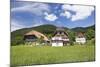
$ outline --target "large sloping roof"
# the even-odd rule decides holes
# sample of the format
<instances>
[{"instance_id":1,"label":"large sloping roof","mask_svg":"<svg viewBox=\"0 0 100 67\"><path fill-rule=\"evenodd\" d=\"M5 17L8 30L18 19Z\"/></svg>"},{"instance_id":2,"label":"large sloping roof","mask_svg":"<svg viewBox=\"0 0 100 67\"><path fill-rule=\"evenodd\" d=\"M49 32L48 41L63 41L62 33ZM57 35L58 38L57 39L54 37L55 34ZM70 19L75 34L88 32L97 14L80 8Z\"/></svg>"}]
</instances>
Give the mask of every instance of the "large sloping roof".
<instances>
[{"instance_id":1,"label":"large sloping roof","mask_svg":"<svg viewBox=\"0 0 100 67\"><path fill-rule=\"evenodd\" d=\"M76 37L82 38L80 37L85 37L84 34L85 33L79 32L78 32Z\"/></svg>"},{"instance_id":2,"label":"large sloping roof","mask_svg":"<svg viewBox=\"0 0 100 67\"><path fill-rule=\"evenodd\" d=\"M55 30L57 31L55 31L53 36L57 34L58 32L62 32L66 35L64 36L68 36L68 33L64 30L66 29L60 27ZM60 35L61 35L61 34L60 33Z\"/></svg>"},{"instance_id":3,"label":"large sloping roof","mask_svg":"<svg viewBox=\"0 0 100 67\"><path fill-rule=\"evenodd\" d=\"M48 38L43 34L37 31L33 30L29 32L24 35L34 35L38 38L44 37L42 38L47 41L48 41Z\"/></svg>"}]
</instances>

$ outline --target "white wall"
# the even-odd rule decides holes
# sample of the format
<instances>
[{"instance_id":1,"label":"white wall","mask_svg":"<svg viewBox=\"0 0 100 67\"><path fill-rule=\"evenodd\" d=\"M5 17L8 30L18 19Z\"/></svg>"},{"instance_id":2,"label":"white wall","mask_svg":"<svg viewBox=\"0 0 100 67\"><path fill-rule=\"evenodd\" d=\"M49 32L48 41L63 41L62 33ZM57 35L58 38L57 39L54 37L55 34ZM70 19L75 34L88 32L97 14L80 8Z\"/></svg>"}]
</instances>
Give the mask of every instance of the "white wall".
<instances>
[{"instance_id":1,"label":"white wall","mask_svg":"<svg viewBox=\"0 0 100 67\"><path fill-rule=\"evenodd\" d=\"M54 42L53 41L52 46L63 46L63 42Z\"/></svg>"},{"instance_id":2,"label":"white wall","mask_svg":"<svg viewBox=\"0 0 100 67\"><path fill-rule=\"evenodd\" d=\"M76 42L78 43L82 43L82 44L86 43L86 38L76 38Z\"/></svg>"}]
</instances>

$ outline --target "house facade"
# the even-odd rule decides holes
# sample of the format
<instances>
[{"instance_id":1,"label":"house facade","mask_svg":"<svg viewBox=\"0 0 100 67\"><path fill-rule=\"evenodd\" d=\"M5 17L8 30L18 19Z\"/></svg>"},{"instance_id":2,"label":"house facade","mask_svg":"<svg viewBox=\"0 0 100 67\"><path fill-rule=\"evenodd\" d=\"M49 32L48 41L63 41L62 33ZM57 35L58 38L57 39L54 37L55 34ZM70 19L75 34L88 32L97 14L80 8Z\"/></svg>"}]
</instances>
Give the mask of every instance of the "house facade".
<instances>
[{"instance_id":1,"label":"house facade","mask_svg":"<svg viewBox=\"0 0 100 67\"><path fill-rule=\"evenodd\" d=\"M78 32L80 33L77 33L77 35L75 39L76 43L82 44L86 43L86 38L82 32Z\"/></svg>"},{"instance_id":2,"label":"house facade","mask_svg":"<svg viewBox=\"0 0 100 67\"><path fill-rule=\"evenodd\" d=\"M56 31L55 31L53 36L51 40L51 45L54 46L63 46L68 44L69 43L68 32L67 34L63 28L57 28Z\"/></svg>"},{"instance_id":3,"label":"house facade","mask_svg":"<svg viewBox=\"0 0 100 67\"><path fill-rule=\"evenodd\" d=\"M48 38L43 34L37 31L33 30L29 32L24 35L24 41L29 44L32 45L34 44L35 45L38 43L36 42L40 40L40 39L44 41L44 42L48 41Z\"/></svg>"}]
</instances>

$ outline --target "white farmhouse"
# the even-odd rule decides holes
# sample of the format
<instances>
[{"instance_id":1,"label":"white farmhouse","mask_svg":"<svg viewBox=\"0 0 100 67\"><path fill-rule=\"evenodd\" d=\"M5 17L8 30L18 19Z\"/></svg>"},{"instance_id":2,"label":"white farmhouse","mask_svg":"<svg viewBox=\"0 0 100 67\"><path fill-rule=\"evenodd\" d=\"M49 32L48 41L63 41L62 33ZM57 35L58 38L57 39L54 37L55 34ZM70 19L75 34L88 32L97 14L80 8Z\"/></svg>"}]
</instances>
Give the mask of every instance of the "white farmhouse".
<instances>
[{"instance_id":1,"label":"white farmhouse","mask_svg":"<svg viewBox=\"0 0 100 67\"><path fill-rule=\"evenodd\" d=\"M82 44L86 43L86 39L83 33L79 32L79 34L78 32L75 40L76 40L76 43Z\"/></svg>"},{"instance_id":2,"label":"white farmhouse","mask_svg":"<svg viewBox=\"0 0 100 67\"><path fill-rule=\"evenodd\" d=\"M55 32L54 33L53 38L52 36L51 42L52 46L62 46L67 45L68 42L69 44L69 40L68 35L64 30L63 28L57 28Z\"/></svg>"}]
</instances>

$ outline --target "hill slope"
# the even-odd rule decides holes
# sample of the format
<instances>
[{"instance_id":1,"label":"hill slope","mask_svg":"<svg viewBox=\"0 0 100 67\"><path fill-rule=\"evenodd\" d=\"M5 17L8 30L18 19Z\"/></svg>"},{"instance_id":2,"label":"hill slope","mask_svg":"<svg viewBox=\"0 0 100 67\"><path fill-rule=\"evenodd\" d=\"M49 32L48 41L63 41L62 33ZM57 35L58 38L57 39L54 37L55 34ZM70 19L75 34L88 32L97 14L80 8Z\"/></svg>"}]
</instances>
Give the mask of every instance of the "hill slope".
<instances>
[{"instance_id":1,"label":"hill slope","mask_svg":"<svg viewBox=\"0 0 100 67\"><path fill-rule=\"evenodd\" d=\"M18 43L23 42L23 35L28 32L32 30L35 30L42 33L48 37L48 38L52 37L52 35L56 29L57 27L53 25L40 25L40 26L28 28L25 28L21 29L11 32L11 44L15 45L13 44L20 44ZM87 32L89 29L94 31L93 32L95 31L95 25L87 27L82 28L84 27L79 27L71 29L65 28L64 26L65 31L66 29L67 31L68 32L71 39L74 40L75 38L74 39L75 35L75 32L79 32L79 31L83 32ZM90 31L90 32L91 32L92 31Z\"/></svg>"},{"instance_id":2,"label":"hill slope","mask_svg":"<svg viewBox=\"0 0 100 67\"><path fill-rule=\"evenodd\" d=\"M48 35L53 34L56 29L56 26L50 25L40 25L40 26L28 28L25 28L21 29L11 32L11 44L16 44L18 42L22 42L23 38L23 35L28 32L32 30L35 30L44 34L47 36Z\"/></svg>"}]
</instances>

